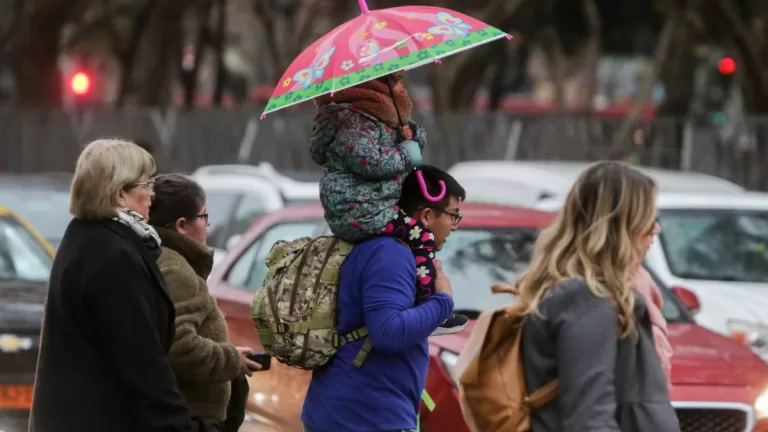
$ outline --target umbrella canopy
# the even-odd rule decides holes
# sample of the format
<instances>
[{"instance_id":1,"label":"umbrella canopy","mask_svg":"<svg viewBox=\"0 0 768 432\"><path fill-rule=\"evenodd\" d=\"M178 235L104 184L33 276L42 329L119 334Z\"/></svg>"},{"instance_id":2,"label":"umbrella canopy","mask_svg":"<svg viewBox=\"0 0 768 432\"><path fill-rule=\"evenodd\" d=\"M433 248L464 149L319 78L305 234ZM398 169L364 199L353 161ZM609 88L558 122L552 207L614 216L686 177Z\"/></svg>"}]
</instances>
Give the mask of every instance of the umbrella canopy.
<instances>
[{"instance_id":1,"label":"umbrella canopy","mask_svg":"<svg viewBox=\"0 0 768 432\"><path fill-rule=\"evenodd\" d=\"M285 72L273 93L262 116L289 106L296 104L401 70L412 69L473 47L504 37L511 38L507 33L464 14L444 8L425 6L407 6L369 11L364 0L360 0L362 15L339 26L313 43L299 55Z\"/></svg>"}]
</instances>

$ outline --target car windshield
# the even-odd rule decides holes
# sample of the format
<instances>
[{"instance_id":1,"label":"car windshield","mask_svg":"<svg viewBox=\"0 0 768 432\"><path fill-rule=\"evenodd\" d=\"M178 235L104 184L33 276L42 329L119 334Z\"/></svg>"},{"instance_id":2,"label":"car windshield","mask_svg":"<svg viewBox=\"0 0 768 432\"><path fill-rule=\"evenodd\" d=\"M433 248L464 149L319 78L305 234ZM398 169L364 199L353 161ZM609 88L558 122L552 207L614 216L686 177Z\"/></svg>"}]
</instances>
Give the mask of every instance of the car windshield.
<instances>
[{"instance_id":1,"label":"car windshield","mask_svg":"<svg viewBox=\"0 0 768 432\"><path fill-rule=\"evenodd\" d=\"M684 210L664 210L659 217L662 230L660 237L671 272L680 278L691 279L748 282L768 282L768 212L756 211L688 209Z\"/></svg>"},{"instance_id":2,"label":"car windshield","mask_svg":"<svg viewBox=\"0 0 768 432\"><path fill-rule=\"evenodd\" d=\"M63 236L65 230L71 219L69 208L70 202L70 196L69 191L61 189L40 189L3 186L0 190L0 204L13 210L32 225L44 237L52 244L56 246Z\"/></svg>"},{"instance_id":3,"label":"car windshield","mask_svg":"<svg viewBox=\"0 0 768 432\"><path fill-rule=\"evenodd\" d=\"M509 228L497 229L467 228L453 232L438 255L446 275L451 281L456 309L480 312L506 304L511 301L510 296L492 294L490 288L494 283L515 281L519 274L527 268L539 230L530 228ZM664 298L663 316L670 322L688 321L688 317L670 291L656 281Z\"/></svg>"},{"instance_id":4,"label":"car windshield","mask_svg":"<svg viewBox=\"0 0 768 432\"><path fill-rule=\"evenodd\" d=\"M17 221L9 216L0 216L0 281L11 281L16 280L40 282L48 281L52 265L52 258L41 244Z\"/></svg>"}]
</instances>

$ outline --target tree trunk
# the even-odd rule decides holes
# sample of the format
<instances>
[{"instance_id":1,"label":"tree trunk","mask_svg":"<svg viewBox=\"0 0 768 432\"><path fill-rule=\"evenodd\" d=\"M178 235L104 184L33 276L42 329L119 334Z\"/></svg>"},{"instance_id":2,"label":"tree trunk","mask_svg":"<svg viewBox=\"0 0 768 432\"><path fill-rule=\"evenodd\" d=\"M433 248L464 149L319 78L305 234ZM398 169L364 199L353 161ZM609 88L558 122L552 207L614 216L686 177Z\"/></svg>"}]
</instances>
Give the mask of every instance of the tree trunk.
<instances>
[{"instance_id":1,"label":"tree trunk","mask_svg":"<svg viewBox=\"0 0 768 432\"><path fill-rule=\"evenodd\" d=\"M633 128L642 112L649 104L653 89L664 69L670 56L670 51L675 40L680 41L680 37L676 38L676 34L684 38L687 31L684 16L684 12L676 8L667 15L666 22L659 36L652 63L651 70L641 88L637 97L633 102L629 113L613 137L611 144L611 153L616 153L629 138ZM668 92L673 93L677 87L682 87L681 82L669 86ZM692 75L689 83L693 82ZM690 47L686 43L686 48ZM687 102L690 103L690 97Z\"/></svg>"},{"instance_id":2,"label":"tree trunk","mask_svg":"<svg viewBox=\"0 0 768 432\"><path fill-rule=\"evenodd\" d=\"M200 66L202 61L205 49L210 43L212 38L211 31L209 27L209 20L213 4L213 0L206 0L199 6L198 23L199 27L195 43L194 54L194 62L190 70L181 69L181 83L184 95L184 104L187 109L191 109L194 107L198 83Z\"/></svg>"},{"instance_id":3,"label":"tree trunk","mask_svg":"<svg viewBox=\"0 0 768 432\"><path fill-rule=\"evenodd\" d=\"M587 25L589 37L585 48L586 58L585 62L587 77L585 88L582 97L581 106L585 113L592 113L594 106L594 99L597 91L602 43L601 37L602 31L602 24L598 9L595 0L582 0L582 4Z\"/></svg>"},{"instance_id":4,"label":"tree trunk","mask_svg":"<svg viewBox=\"0 0 768 432\"><path fill-rule=\"evenodd\" d=\"M225 45L227 23L226 18L227 0L217 0L218 9L217 18L217 25L215 45L216 59L216 74L213 103L217 107L221 106L227 79L227 71L224 59L226 44Z\"/></svg>"},{"instance_id":5,"label":"tree trunk","mask_svg":"<svg viewBox=\"0 0 768 432\"><path fill-rule=\"evenodd\" d=\"M24 6L23 18L10 39L9 54L10 66L14 77L17 103L22 106L43 107L59 107L62 101L62 76L58 65L61 30L77 7L77 2L72 0L28 0Z\"/></svg>"},{"instance_id":6,"label":"tree trunk","mask_svg":"<svg viewBox=\"0 0 768 432\"><path fill-rule=\"evenodd\" d=\"M136 54L136 62L130 78L133 98L138 105L165 108L172 102L172 94L180 60L182 43L181 22L185 10L189 6L188 2L173 0L157 0L157 4L150 18Z\"/></svg>"},{"instance_id":7,"label":"tree trunk","mask_svg":"<svg viewBox=\"0 0 768 432\"><path fill-rule=\"evenodd\" d=\"M115 102L118 107L123 106L127 97L132 90L131 86L132 82L131 79L140 42L150 19L157 4L157 0L146 0L137 14L130 34L128 42L119 54L120 58L121 68L120 81L118 89L118 94Z\"/></svg>"}]
</instances>

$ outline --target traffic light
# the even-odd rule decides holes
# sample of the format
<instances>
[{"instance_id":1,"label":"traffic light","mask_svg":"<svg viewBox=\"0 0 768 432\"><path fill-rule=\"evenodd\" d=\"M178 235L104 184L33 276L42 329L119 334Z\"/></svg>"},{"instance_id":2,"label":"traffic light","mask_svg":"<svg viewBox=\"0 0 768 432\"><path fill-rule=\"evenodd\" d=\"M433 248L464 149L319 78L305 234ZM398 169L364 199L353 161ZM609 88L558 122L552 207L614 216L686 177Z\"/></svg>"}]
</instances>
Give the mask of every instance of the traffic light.
<instances>
[{"instance_id":1,"label":"traffic light","mask_svg":"<svg viewBox=\"0 0 768 432\"><path fill-rule=\"evenodd\" d=\"M77 96L82 96L86 95L89 91L91 86L91 82L90 78L86 73L82 72L77 72L72 78L70 83L70 87L73 93Z\"/></svg>"},{"instance_id":2,"label":"traffic light","mask_svg":"<svg viewBox=\"0 0 768 432\"><path fill-rule=\"evenodd\" d=\"M714 126L719 127L725 126L728 121L727 106L732 96L736 69L737 65L734 59L728 56L723 56L717 60L708 89L707 104L709 108L711 122Z\"/></svg>"},{"instance_id":3,"label":"traffic light","mask_svg":"<svg viewBox=\"0 0 768 432\"><path fill-rule=\"evenodd\" d=\"M722 57L718 62L718 70L721 75L727 76L731 76L735 72L736 66L735 61L730 57Z\"/></svg>"}]
</instances>

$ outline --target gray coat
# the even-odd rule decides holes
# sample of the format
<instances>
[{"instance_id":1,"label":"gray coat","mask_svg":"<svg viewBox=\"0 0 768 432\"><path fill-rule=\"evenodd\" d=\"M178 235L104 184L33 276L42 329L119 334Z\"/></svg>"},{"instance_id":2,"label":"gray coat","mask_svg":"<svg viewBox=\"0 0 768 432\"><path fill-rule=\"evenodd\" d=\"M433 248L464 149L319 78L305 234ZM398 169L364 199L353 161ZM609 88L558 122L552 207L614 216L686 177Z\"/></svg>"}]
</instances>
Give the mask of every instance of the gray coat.
<instances>
[{"instance_id":1,"label":"gray coat","mask_svg":"<svg viewBox=\"0 0 768 432\"><path fill-rule=\"evenodd\" d=\"M532 412L532 432L680 432L677 416L670 402L666 380L656 352L647 307L641 296L637 296L635 311L637 323L637 336L617 340L619 321L612 303L607 299L597 297L590 292L585 282L577 279L561 282L545 297L540 306L541 315L531 317L525 324L523 330L523 359L528 392L535 390L553 379L560 379L560 393L557 399Z\"/></svg>"}]
</instances>

